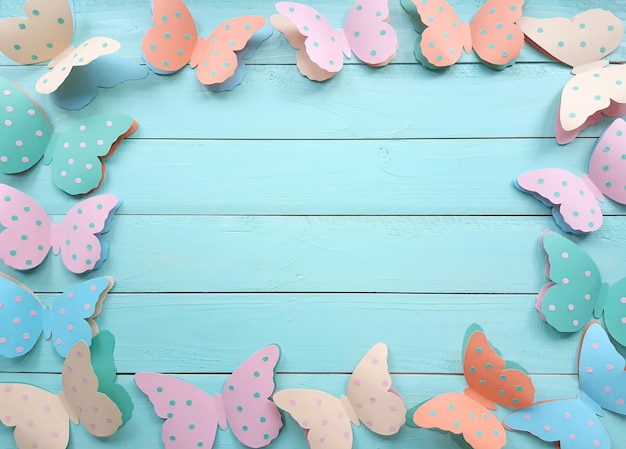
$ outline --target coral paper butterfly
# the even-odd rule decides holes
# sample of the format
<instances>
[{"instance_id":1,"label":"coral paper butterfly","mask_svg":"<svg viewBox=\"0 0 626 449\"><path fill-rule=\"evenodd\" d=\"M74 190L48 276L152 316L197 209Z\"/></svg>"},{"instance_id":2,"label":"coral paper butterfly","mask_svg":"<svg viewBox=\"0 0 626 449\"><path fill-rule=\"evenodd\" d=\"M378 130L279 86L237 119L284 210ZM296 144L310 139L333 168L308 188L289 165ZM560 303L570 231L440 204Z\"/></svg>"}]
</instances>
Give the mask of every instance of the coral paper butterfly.
<instances>
[{"instance_id":1,"label":"coral paper butterfly","mask_svg":"<svg viewBox=\"0 0 626 449\"><path fill-rule=\"evenodd\" d=\"M489 67L500 70L514 64L524 44L524 33L515 23L522 17L522 7L525 0L488 0L479 10L469 24L462 24L455 10L445 0L401 0L402 7L411 15L415 30L420 34L415 42L414 53L417 60L428 68L435 69L451 66L459 60L463 50L469 54L473 48L481 61Z\"/></svg>"},{"instance_id":2,"label":"coral paper butterfly","mask_svg":"<svg viewBox=\"0 0 626 449\"><path fill-rule=\"evenodd\" d=\"M395 57L398 46L396 33L389 23L389 13L388 0L357 0L349 11L343 30L335 30L327 19L315 9L303 4L291 2L280 2L275 5L279 14L270 17L271 24L284 35L293 47L297 49L297 65L302 75L312 80L321 81L329 79L342 69L344 53L350 59L352 52L365 64L376 67L386 66Z\"/></svg>"},{"instance_id":3,"label":"coral paper butterfly","mask_svg":"<svg viewBox=\"0 0 626 449\"><path fill-rule=\"evenodd\" d=\"M281 416L275 404L268 399L274 391L274 369L278 362L280 352L278 346L272 345L264 348L252 355L237 368L226 382L221 394L209 395L191 384L180 379L157 373L136 373L135 381L140 390L147 395L154 408L157 415L164 420L162 431L162 439L166 449L201 447L205 449L210 449L213 445L218 425L223 431L229 426L236 438L243 444L252 448L260 448L268 445L276 438L282 426Z\"/></svg>"},{"instance_id":4,"label":"coral paper butterfly","mask_svg":"<svg viewBox=\"0 0 626 449\"><path fill-rule=\"evenodd\" d=\"M245 75L245 66L242 60L251 58L258 46L272 34L271 28L265 26L265 18L258 16L248 16L235 18L221 24L206 38L199 38L194 20L183 0L152 0L154 27L148 30L142 41L141 47L145 60L152 71L159 74L173 74L189 63L192 68L197 68L196 74L199 81L215 91L231 90L242 82Z\"/></svg>"},{"instance_id":5,"label":"coral paper butterfly","mask_svg":"<svg viewBox=\"0 0 626 449\"><path fill-rule=\"evenodd\" d=\"M504 360L496 349L490 344L481 328L476 325L471 325L466 332L463 362L463 372L468 385L464 393L445 393L416 406L407 412L407 425L414 427L436 428L456 434L461 434L467 443L475 449L500 449L506 445L506 433L501 423L490 410L496 410L496 403L508 407L517 408L529 405L533 402L535 389L530 378L520 366L512 362Z\"/></svg>"},{"instance_id":6,"label":"coral paper butterfly","mask_svg":"<svg viewBox=\"0 0 626 449\"><path fill-rule=\"evenodd\" d=\"M0 233L0 257L8 266L20 270L26 270L34 268L41 264L51 248L55 254L61 253L63 262L67 269L78 274L99 268L108 255L108 243L100 240L100 235L108 232L115 212L121 204L120 198L112 194L97 195L80 202L70 209L62 223L53 223L41 206L24 193L5 184L0 184L0 223L4 228Z\"/></svg>"},{"instance_id":7,"label":"coral paper butterfly","mask_svg":"<svg viewBox=\"0 0 626 449\"><path fill-rule=\"evenodd\" d=\"M403 400L391 387L391 379L388 369L387 359L388 351L385 343L378 343L363 357L350 377L347 394L339 399L323 391L299 389L282 390L275 393L273 399L277 406L290 414L306 432L306 437L311 449L321 449L327 447L335 449L351 449L353 441L352 424L359 426L361 421L373 432L380 435L392 435L398 432L403 423L406 410Z\"/></svg>"}]
</instances>

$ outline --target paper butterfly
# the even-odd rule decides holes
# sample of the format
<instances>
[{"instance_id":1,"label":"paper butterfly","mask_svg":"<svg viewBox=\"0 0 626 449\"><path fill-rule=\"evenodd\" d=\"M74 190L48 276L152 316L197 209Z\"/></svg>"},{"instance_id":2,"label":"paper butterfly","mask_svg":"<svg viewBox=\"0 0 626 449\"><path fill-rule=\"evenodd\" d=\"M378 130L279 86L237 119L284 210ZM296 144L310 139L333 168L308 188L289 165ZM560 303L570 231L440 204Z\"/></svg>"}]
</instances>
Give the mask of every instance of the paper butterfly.
<instances>
[{"instance_id":1,"label":"paper butterfly","mask_svg":"<svg viewBox=\"0 0 626 449\"><path fill-rule=\"evenodd\" d=\"M602 282L600 272L591 257L581 248L573 242L556 233L547 231L542 237L542 245L546 255L546 277L551 281L544 285L537 296L536 307L542 319L560 332L575 332L583 328L592 316L598 318L604 313L606 327L611 335L621 344L626 346L626 322L623 318L626 314L626 277L611 286Z\"/></svg>"},{"instance_id":2,"label":"paper butterfly","mask_svg":"<svg viewBox=\"0 0 626 449\"><path fill-rule=\"evenodd\" d=\"M603 215L598 201L604 202L604 195L621 204L626 204L626 122L620 118L614 121L603 133L596 144L590 159L588 174L580 178L566 170L558 169L543 169L524 173L517 178L516 185L519 189L530 194L552 209L552 213L556 222L563 230L573 233L584 233L594 231L600 228L603 222Z\"/></svg>"},{"instance_id":3,"label":"paper butterfly","mask_svg":"<svg viewBox=\"0 0 626 449\"><path fill-rule=\"evenodd\" d=\"M52 134L50 124L43 110L20 86L0 77L0 124L3 128L0 138L0 173L20 173L33 167L45 154L44 162L47 166L52 163L53 177L56 185L62 190L72 195L91 193L99 188L104 178L105 167L101 159L113 154L122 140L134 133L138 126L137 122L130 116L119 114L108 114L93 116L83 120L72 129L63 133Z\"/></svg>"},{"instance_id":4,"label":"paper butterfly","mask_svg":"<svg viewBox=\"0 0 626 449\"><path fill-rule=\"evenodd\" d=\"M582 339L578 363L579 381L581 391L576 399L565 399L540 402L514 412L504 419L505 428L512 430L526 431L547 442L556 442L561 449L610 449L611 443L608 433L596 415L603 415L602 408L626 416L626 407L624 400L626 396L626 378L624 358L617 352L599 323L593 322L587 326Z\"/></svg>"},{"instance_id":5,"label":"paper butterfly","mask_svg":"<svg viewBox=\"0 0 626 449\"><path fill-rule=\"evenodd\" d=\"M106 437L115 433L132 415L133 405L129 395L120 385L114 383L116 371L113 359L114 337L107 331L103 331L95 337L91 348L83 341L77 342L70 350L63 366L62 379L63 390L56 395L33 385L17 383L0 383L0 420L6 427L15 427L14 438L19 449L45 448L50 449L65 449L68 445L70 433L70 421L75 424L82 422L84 428L91 434L98 437Z\"/></svg>"},{"instance_id":6,"label":"paper butterfly","mask_svg":"<svg viewBox=\"0 0 626 449\"><path fill-rule=\"evenodd\" d=\"M49 64L52 70L40 78L36 84L36 91L45 94L53 94L52 99L55 104L66 109L79 109L90 103L97 94L97 87L113 87L127 80L141 79L147 76L147 69L115 54L121 46L118 41L104 37L95 37L84 42L75 48L71 44L74 31L74 20L71 0L29 0L23 5L27 18L8 18L0 21L0 51L13 60L21 64L31 64L51 60Z\"/></svg>"},{"instance_id":7,"label":"paper butterfly","mask_svg":"<svg viewBox=\"0 0 626 449\"><path fill-rule=\"evenodd\" d=\"M275 9L280 13L269 18L272 25L284 35L292 46L299 51L296 56L298 68L301 74L314 81L323 81L332 77L343 68L343 54L350 58L352 53L365 64L376 67L385 66L395 58L398 45L396 33L389 23L389 13L388 0L357 0L349 11L343 30L335 30L327 19L312 7L303 4L291 2L278 2Z\"/></svg>"},{"instance_id":8,"label":"paper butterfly","mask_svg":"<svg viewBox=\"0 0 626 449\"><path fill-rule=\"evenodd\" d=\"M524 44L524 33L515 23L522 17L522 7L525 0L488 0L479 10L469 24L462 24L455 10L444 0L401 0L402 7L411 15L415 30L420 34L415 42L414 53L417 60L427 68L434 69L448 67L454 64L461 58L463 49L469 55L473 48L480 60L490 68L501 70L515 63Z\"/></svg>"},{"instance_id":9,"label":"paper butterfly","mask_svg":"<svg viewBox=\"0 0 626 449\"><path fill-rule=\"evenodd\" d=\"M98 325L92 320L101 314L103 303L114 284L113 277L99 277L78 284L63 293L51 307L46 307L33 292L24 285L8 275L0 273L0 355L10 358L23 356L33 348L42 332L47 340L52 337L55 349L62 357L66 357L71 347L77 342L83 340L89 347L93 336L98 333Z\"/></svg>"},{"instance_id":10,"label":"paper butterfly","mask_svg":"<svg viewBox=\"0 0 626 449\"><path fill-rule=\"evenodd\" d=\"M506 433L501 423L490 410L496 410L496 403L508 407L517 408L529 405L533 402L535 389L530 378L520 365L503 359L498 351L490 344L481 328L475 324L467 329L464 346L463 370L468 386L463 393L445 393L416 406L407 412L407 425L414 427L435 428L461 435L469 445L475 449L500 449L506 445Z\"/></svg>"},{"instance_id":11,"label":"paper butterfly","mask_svg":"<svg viewBox=\"0 0 626 449\"><path fill-rule=\"evenodd\" d=\"M142 41L142 52L149 68L156 73L164 75L177 72L189 63L193 69L197 67L196 75L199 81L214 91L231 90L242 82L246 72L243 60L251 58L258 46L272 34L271 28L265 26L265 18L258 16L238 17L223 23L214 30L207 39L199 38L194 20L183 0L152 0L154 27L148 30Z\"/></svg>"},{"instance_id":12,"label":"paper butterfly","mask_svg":"<svg viewBox=\"0 0 626 449\"><path fill-rule=\"evenodd\" d=\"M224 431L229 426L237 439L243 444L252 448L260 448L268 445L276 438L282 426L281 416L275 404L268 399L274 391L274 369L278 362L280 352L278 346L272 345L264 348L254 354L241 364L227 380L221 395L210 396L198 388L180 379L157 373L136 373L135 381L140 390L147 395L159 417L165 419L162 430L162 439L166 449L201 447L205 449L210 449L213 445L216 435L217 425Z\"/></svg>"},{"instance_id":13,"label":"paper butterfly","mask_svg":"<svg viewBox=\"0 0 626 449\"><path fill-rule=\"evenodd\" d=\"M0 223L4 228L0 233L0 257L7 265L19 270L26 270L34 268L41 264L51 248L55 254L61 253L63 262L67 269L78 274L99 268L107 257L109 248L107 242L99 240L100 235L108 232L115 212L121 204L120 198L112 194L97 195L80 202L70 209L62 223L53 223L42 208L31 198L22 192L5 184L0 184Z\"/></svg>"},{"instance_id":14,"label":"paper butterfly","mask_svg":"<svg viewBox=\"0 0 626 449\"><path fill-rule=\"evenodd\" d=\"M339 399L323 391L298 389L284 390L275 393L273 399L277 406L290 414L306 432L306 436L311 449L331 448L336 449L351 449L353 440L352 424L359 426L361 421L373 432L380 435L391 435L397 433L404 422L406 409L403 401L399 394L391 388L391 379L388 369L387 359L388 351L385 343L377 343L359 363L350 378L347 393Z\"/></svg>"},{"instance_id":15,"label":"paper butterfly","mask_svg":"<svg viewBox=\"0 0 626 449\"><path fill-rule=\"evenodd\" d=\"M571 20L564 18L542 19L523 17L518 23L530 43L549 56L573 68L574 77L563 87L555 125L556 139L559 144L572 142L583 129L600 121L602 114L609 116L626 116L626 65L608 65L609 61L602 59L618 48L622 39L624 30L622 22L611 12L599 9L592 9L577 15Z\"/></svg>"}]
</instances>

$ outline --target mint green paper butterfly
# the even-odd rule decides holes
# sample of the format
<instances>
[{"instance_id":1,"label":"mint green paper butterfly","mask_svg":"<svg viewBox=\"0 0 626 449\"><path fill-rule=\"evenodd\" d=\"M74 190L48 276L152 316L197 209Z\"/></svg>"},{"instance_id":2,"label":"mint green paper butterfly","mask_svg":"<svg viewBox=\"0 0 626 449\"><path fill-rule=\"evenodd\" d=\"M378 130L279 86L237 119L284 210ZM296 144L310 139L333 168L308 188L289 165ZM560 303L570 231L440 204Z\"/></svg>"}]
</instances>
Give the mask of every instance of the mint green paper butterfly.
<instances>
[{"instance_id":1,"label":"mint green paper butterfly","mask_svg":"<svg viewBox=\"0 0 626 449\"><path fill-rule=\"evenodd\" d=\"M82 120L64 133L54 133L44 111L31 96L18 85L0 77L0 172L10 174L23 172L31 168L43 157L46 165L52 165L54 183L62 190L71 195L86 194L98 189L104 177L105 169L101 159L110 156L124 138L134 133L138 125L132 117L122 114L108 114L93 116Z\"/></svg>"},{"instance_id":2,"label":"mint green paper butterfly","mask_svg":"<svg viewBox=\"0 0 626 449\"><path fill-rule=\"evenodd\" d=\"M543 319L559 332L575 332L584 328L592 316L598 318L604 313L605 324L608 331L621 345L626 346L626 277L611 286L602 282L598 268L589 255L575 243L556 233L547 230L543 235L542 243L546 256L546 275L551 282L545 284L537 296L536 307Z\"/></svg>"}]
</instances>

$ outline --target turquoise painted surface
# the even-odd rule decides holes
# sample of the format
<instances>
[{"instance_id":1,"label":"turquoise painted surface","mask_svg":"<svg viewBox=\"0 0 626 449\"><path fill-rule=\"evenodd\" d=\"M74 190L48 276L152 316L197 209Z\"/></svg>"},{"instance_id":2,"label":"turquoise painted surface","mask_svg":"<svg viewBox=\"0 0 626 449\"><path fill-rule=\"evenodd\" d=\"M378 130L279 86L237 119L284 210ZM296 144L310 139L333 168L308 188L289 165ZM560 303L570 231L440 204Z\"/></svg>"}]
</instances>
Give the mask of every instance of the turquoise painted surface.
<instances>
[{"instance_id":1,"label":"turquoise painted surface","mask_svg":"<svg viewBox=\"0 0 626 449\"><path fill-rule=\"evenodd\" d=\"M295 66L295 52L278 33L264 43L249 64L246 81L232 92L214 94L198 84L190 68L170 77L155 76L100 92L93 105L73 113L52 106L50 100L34 92L34 81L47 70L43 65L20 67L0 55L0 74L25 86L45 108L55 128L64 130L81 117L110 111L134 115L141 127L107 162L107 176L100 192L118 193L125 200L107 237L112 249L109 260L91 277L109 274L117 280L97 323L117 336L116 357L122 383L129 389L136 406L134 418L114 437L100 441L75 428L70 447L160 448L160 423L146 398L132 384L132 374L143 369L180 374L212 394L220 389L226 374L262 345L279 342L283 351L277 378L278 388L315 387L339 395L345 390L348 373L372 344L384 340L390 348L394 384L411 406L441 392L462 390L461 345L466 325L478 321L496 346L533 373L539 400L576 395L576 355L580 334L561 336L539 320L534 308L534 295L545 282L540 237L543 230L556 228L547 208L512 187L513 177L527 170L555 166L583 174L594 142L608 120L588 129L571 146L559 147L553 139L553 122L560 90L571 75L526 45L518 65L498 73L479 65L472 54L446 72L429 72L414 61L411 52L415 34L398 2L391 1L391 19L401 42L397 60L384 69L371 69L351 60L337 77L321 85L301 77ZM122 41L122 54L140 62L139 43L150 22L148 0L76 0L77 26L75 41L104 34ZM626 275L625 207L609 202L602 207L609 216L600 232L575 239L595 259L606 281L614 282ZM43 342L19 361L0 360L0 381L24 381L59 390L61 361L48 342ZM53 186L50 168L42 165L20 176L0 175L0 181L28 192L58 219L76 202ZM272 15L274 3L266 0L188 1L203 35L229 17L245 14ZM355 448L455 448L448 436L426 430L403 429L396 437L384 440L361 428L355 430ZM18 278L51 302L61 290L81 279L65 271L59 259L52 257L31 273L19 273L0 264L0 269ZM605 7L626 20L626 1L528 0L527 16L570 16L590 7ZM307 447L301 429L288 418L283 433L270 448ZM351 4L348 0L316 0L312 3L339 26ZM609 413L603 419L616 445L626 436L623 418ZM507 449L552 447L525 435L511 433ZM463 19L469 20L482 1L451 1ZM0 17L20 14L23 0L2 0ZM229 432L219 432L215 448L241 448ZM11 431L1 427L1 446L13 447ZM610 58L616 63L626 59L624 43Z\"/></svg>"}]
</instances>

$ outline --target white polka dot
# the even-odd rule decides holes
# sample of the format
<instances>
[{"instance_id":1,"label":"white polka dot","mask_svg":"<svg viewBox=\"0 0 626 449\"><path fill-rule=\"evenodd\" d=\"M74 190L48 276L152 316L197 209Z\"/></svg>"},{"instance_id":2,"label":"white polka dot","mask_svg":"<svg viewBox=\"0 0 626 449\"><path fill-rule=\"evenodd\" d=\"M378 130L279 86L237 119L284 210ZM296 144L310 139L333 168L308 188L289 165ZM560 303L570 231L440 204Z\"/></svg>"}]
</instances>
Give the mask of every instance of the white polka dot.
<instances>
[{"instance_id":1,"label":"white polka dot","mask_svg":"<svg viewBox=\"0 0 626 449\"><path fill-rule=\"evenodd\" d=\"M27 112L28 114L32 116L35 115L35 111L33 109L29 109Z\"/></svg>"},{"instance_id":2,"label":"white polka dot","mask_svg":"<svg viewBox=\"0 0 626 449\"><path fill-rule=\"evenodd\" d=\"M569 279L567 278L563 278L562 281L563 284L566 285L569 283Z\"/></svg>"},{"instance_id":3,"label":"white polka dot","mask_svg":"<svg viewBox=\"0 0 626 449\"><path fill-rule=\"evenodd\" d=\"M8 157L3 155L4 156L0 156L0 162L6 162L8 161Z\"/></svg>"},{"instance_id":4,"label":"white polka dot","mask_svg":"<svg viewBox=\"0 0 626 449\"><path fill-rule=\"evenodd\" d=\"M79 184L82 182L82 179L78 177L75 179L75 181L78 185Z\"/></svg>"},{"instance_id":5,"label":"white polka dot","mask_svg":"<svg viewBox=\"0 0 626 449\"><path fill-rule=\"evenodd\" d=\"M23 141L19 140L18 139L15 143L16 146L18 147L22 147L23 145Z\"/></svg>"},{"instance_id":6,"label":"white polka dot","mask_svg":"<svg viewBox=\"0 0 626 449\"><path fill-rule=\"evenodd\" d=\"M15 109L11 106L7 106L6 109L7 112L13 112L14 110Z\"/></svg>"},{"instance_id":7,"label":"white polka dot","mask_svg":"<svg viewBox=\"0 0 626 449\"><path fill-rule=\"evenodd\" d=\"M569 304L568 306L568 310L572 311L572 309L573 311L575 307L574 304Z\"/></svg>"},{"instance_id":8,"label":"white polka dot","mask_svg":"<svg viewBox=\"0 0 626 449\"><path fill-rule=\"evenodd\" d=\"M3 92L5 96L7 96L11 95L11 91L7 89L5 90L3 91L5 92Z\"/></svg>"},{"instance_id":9,"label":"white polka dot","mask_svg":"<svg viewBox=\"0 0 626 449\"><path fill-rule=\"evenodd\" d=\"M587 293L584 297L585 300L589 301L591 298L592 297L588 294Z\"/></svg>"},{"instance_id":10,"label":"white polka dot","mask_svg":"<svg viewBox=\"0 0 626 449\"><path fill-rule=\"evenodd\" d=\"M548 306L548 308L550 311L554 311L556 310L556 306L553 304L552 304Z\"/></svg>"},{"instance_id":11,"label":"white polka dot","mask_svg":"<svg viewBox=\"0 0 626 449\"><path fill-rule=\"evenodd\" d=\"M620 302L624 304L626 304L626 297L621 297Z\"/></svg>"},{"instance_id":12,"label":"white polka dot","mask_svg":"<svg viewBox=\"0 0 626 449\"><path fill-rule=\"evenodd\" d=\"M579 321L577 320L573 320L572 323L574 326L578 326L579 325Z\"/></svg>"},{"instance_id":13,"label":"white polka dot","mask_svg":"<svg viewBox=\"0 0 626 449\"><path fill-rule=\"evenodd\" d=\"M89 163L85 165L85 168L88 170L92 169L92 164L89 164Z\"/></svg>"},{"instance_id":14,"label":"white polka dot","mask_svg":"<svg viewBox=\"0 0 626 449\"><path fill-rule=\"evenodd\" d=\"M65 147L63 148L69 148L70 144L67 142L65 142L63 146Z\"/></svg>"},{"instance_id":15,"label":"white polka dot","mask_svg":"<svg viewBox=\"0 0 626 449\"><path fill-rule=\"evenodd\" d=\"M106 126L111 127L113 125L112 121L107 121L106 124Z\"/></svg>"},{"instance_id":16,"label":"white polka dot","mask_svg":"<svg viewBox=\"0 0 626 449\"><path fill-rule=\"evenodd\" d=\"M40 137L43 136L43 132L40 130L38 130L35 132L36 136Z\"/></svg>"},{"instance_id":17,"label":"white polka dot","mask_svg":"<svg viewBox=\"0 0 626 449\"><path fill-rule=\"evenodd\" d=\"M587 270L587 272L586 270L584 274L586 277L590 277L591 276L591 272Z\"/></svg>"},{"instance_id":18,"label":"white polka dot","mask_svg":"<svg viewBox=\"0 0 626 449\"><path fill-rule=\"evenodd\" d=\"M81 148L85 148L86 147L86 143L85 142L81 142L80 146Z\"/></svg>"},{"instance_id":19,"label":"white polka dot","mask_svg":"<svg viewBox=\"0 0 626 449\"><path fill-rule=\"evenodd\" d=\"M67 172L64 170L63 169L60 173L61 176L64 177L67 175Z\"/></svg>"},{"instance_id":20,"label":"white polka dot","mask_svg":"<svg viewBox=\"0 0 626 449\"><path fill-rule=\"evenodd\" d=\"M101 146L104 144L104 141L101 139L100 138L97 142L98 145Z\"/></svg>"},{"instance_id":21,"label":"white polka dot","mask_svg":"<svg viewBox=\"0 0 626 449\"><path fill-rule=\"evenodd\" d=\"M70 165L74 164L74 160L75 159L72 158L68 159L68 164L70 164Z\"/></svg>"},{"instance_id":22,"label":"white polka dot","mask_svg":"<svg viewBox=\"0 0 626 449\"><path fill-rule=\"evenodd\" d=\"M626 317L622 317L621 322L624 324L626 324Z\"/></svg>"},{"instance_id":23,"label":"white polka dot","mask_svg":"<svg viewBox=\"0 0 626 449\"><path fill-rule=\"evenodd\" d=\"M12 121L8 119L4 121L4 123L6 126L10 126L12 125Z\"/></svg>"},{"instance_id":24,"label":"white polka dot","mask_svg":"<svg viewBox=\"0 0 626 449\"><path fill-rule=\"evenodd\" d=\"M562 258L567 259L569 256L570 255L566 252L564 252L561 254Z\"/></svg>"},{"instance_id":25,"label":"white polka dot","mask_svg":"<svg viewBox=\"0 0 626 449\"><path fill-rule=\"evenodd\" d=\"M85 131L86 130L86 126L85 125L81 125L79 129L82 131Z\"/></svg>"},{"instance_id":26,"label":"white polka dot","mask_svg":"<svg viewBox=\"0 0 626 449\"><path fill-rule=\"evenodd\" d=\"M25 156L23 157L21 158L23 159L21 159L23 163L27 163L29 162L29 158Z\"/></svg>"}]
</instances>

